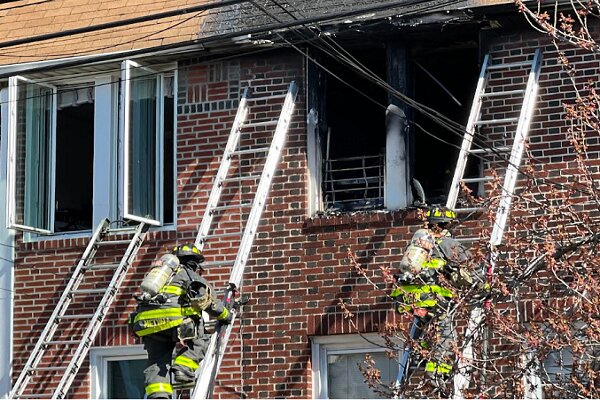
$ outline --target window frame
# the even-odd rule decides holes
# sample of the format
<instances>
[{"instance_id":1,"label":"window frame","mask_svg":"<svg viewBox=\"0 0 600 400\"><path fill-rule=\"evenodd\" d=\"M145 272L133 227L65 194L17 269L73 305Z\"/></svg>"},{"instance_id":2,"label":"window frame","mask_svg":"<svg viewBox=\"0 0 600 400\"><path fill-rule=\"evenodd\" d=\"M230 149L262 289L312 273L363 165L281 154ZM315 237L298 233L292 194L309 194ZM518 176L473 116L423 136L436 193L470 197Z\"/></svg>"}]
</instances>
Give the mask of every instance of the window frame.
<instances>
[{"instance_id":1,"label":"window frame","mask_svg":"<svg viewBox=\"0 0 600 400\"><path fill-rule=\"evenodd\" d=\"M121 133L123 140L123 183L122 187L123 205L123 214L124 218L146 223L150 225L161 226L164 218L163 213L163 209L164 203L162 195L163 191L163 180L161 177L164 156L161 150L164 146L163 111L163 96L164 74L158 71L131 60L123 60L121 70L123 83L121 86L122 90L121 113L122 118ZM154 219L134 214L130 207L130 192L128 189L130 185L129 172L131 168L130 151L130 139L132 134L129 129L131 116L130 101L132 94L132 68L138 68L142 70L147 71L151 74L156 74L156 83L155 96L156 100L155 115L155 141L156 150L155 155L156 159L154 175L155 173L155 188L154 207L157 212L156 218Z\"/></svg>"},{"instance_id":2,"label":"window frame","mask_svg":"<svg viewBox=\"0 0 600 400\"><path fill-rule=\"evenodd\" d=\"M328 365L327 360L329 355L342 354L367 353L386 352L387 348L383 339L378 333L367 333L362 335L356 334L333 335L323 336L311 336L312 387L313 389L312 398L317 399L328 399Z\"/></svg>"},{"instance_id":3,"label":"window frame","mask_svg":"<svg viewBox=\"0 0 600 400\"><path fill-rule=\"evenodd\" d=\"M89 351L90 374L90 399L104 399L109 391L108 384L108 361L134 360L147 359L147 355L143 345L129 345L131 346L93 347Z\"/></svg>"},{"instance_id":4,"label":"window frame","mask_svg":"<svg viewBox=\"0 0 600 400\"><path fill-rule=\"evenodd\" d=\"M7 194L6 198L7 228L24 232L24 240L28 242L61 238L87 237L91 229L72 231L58 232L54 230L55 209L54 204L56 172L55 168L56 148L57 92L62 84L94 83L94 143L93 188L92 231L103 218L117 219L125 218L124 197L124 150L123 113L122 107L124 87L123 80L123 71L109 71L108 67L92 75L80 74L56 74L53 78L17 75L9 77L9 100L16 99L18 87L13 82L29 82L53 88L52 121L52 166L49 174L52 184L50 189L52 197L47 205L51 216L50 230L27 226L16 222L17 188L16 175L10 172L16 167L16 156L17 102L9 101L6 105L9 115L2 127L2 135L6 135L9 153L6 159L7 173ZM156 196L160 201L158 211L160 220L156 228L160 230L173 230L177 226L177 110L178 66L176 62L162 64L153 69L160 81L160 97L157 101L157 127L160 131L160 141L156 149L161 161L157 168ZM169 195L173 208L165 224L165 182L163 169L164 163L164 125L172 124L173 132L172 159L172 177L173 187ZM172 118L164 119L165 79L172 78L173 112ZM105 163L107 159L111 160L108 169ZM121 62L113 65L123 66Z\"/></svg>"},{"instance_id":5,"label":"window frame","mask_svg":"<svg viewBox=\"0 0 600 400\"><path fill-rule=\"evenodd\" d=\"M56 130L57 92L56 86L51 85L38 82L32 79L20 75L10 76L8 89L9 97L9 101L8 136L7 141L8 145L7 166L7 228L12 229L41 234L52 234L54 227L54 217L53 207L55 195L55 186ZM24 224L20 224L16 222L17 207L16 158L17 134L17 112L19 80L27 84L34 84L48 88L52 90L51 121L51 130L49 135L50 139L49 181L49 197L47 207L49 207L49 222L50 230ZM24 203L23 207L27 207Z\"/></svg>"}]
</instances>

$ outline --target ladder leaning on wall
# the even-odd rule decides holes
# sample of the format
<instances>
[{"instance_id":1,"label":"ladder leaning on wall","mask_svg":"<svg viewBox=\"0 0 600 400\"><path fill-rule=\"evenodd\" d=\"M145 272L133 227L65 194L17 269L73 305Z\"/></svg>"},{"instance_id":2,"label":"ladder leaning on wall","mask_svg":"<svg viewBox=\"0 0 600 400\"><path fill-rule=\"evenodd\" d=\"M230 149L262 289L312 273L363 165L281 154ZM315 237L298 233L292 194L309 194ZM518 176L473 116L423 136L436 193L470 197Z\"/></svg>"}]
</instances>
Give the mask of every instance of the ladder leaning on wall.
<instances>
[{"instance_id":1,"label":"ladder leaning on wall","mask_svg":"<svg viewBox=\"0 0 600 400\"><path fill-rule=\"evenodd\" d=\"M142 244L148 228L147 224L141 223L133 230L113 227L108 219L104 219L96 228L81 258L75 268L56 306L11 391L9 398L44 398L61 399L66 397L70 387L87 355L131 264ZM119 263L108 262L97 252L101 248L118 249L126 244L127 247ZM98 287L99 275L106 271L105 277L113 275L107 287ZM95 312L91 314L82 313L81 303L97 304ZM69 340L53 339L57 330L62 337L69 334ZM117 234L125 239L110 240L109 236Z\"/></svg>"},{"instance_id":2,"label":"ladder leaning on wall","mask_svg":"<svg viewBox=\"0 0 600 400\"><path fill-rule=\"evenodd\" d=\"M240 102L210 195L195 243L199 249L214 249L218 260L204 262L205 267L231 267L230 276L224 295L224 302L230 309L241 289L243 274L277 166L285 141L293 111L298 90L297 84L293 81L286 92L260 97L251 97L249 88L245 90ZM192 399L203 399L211 397L215 381L233 326L237 310L232 307L233 321L228 325L217 324L211 337L206 355L197 372L196 384L192 394ZM230 259L219 251L223 238L226 242L239 241L238 251L232 254ZM236 221L240 224L234 228L232 221ZM246 122L252 114L251 122Z\"/></svg>"},{"instance_id":3,"label":"ladder leaning on wall","mask_svg":"<svg viewBox=\"0 0 600 400\"><path fill-rule=\"evenodd\" d=\"M492 277L496 260L495 249L502 242L525 146L529 132L529 127L536 101L542 58L541 50L537 49L531 61L501 64L492 62L489 53L484 59L458 160L446 205L459 213L473 211L473 209L456 207L461 184L482 184L492 178L486 177L464 178L468 160L474 155L480 155L493 157L505 154L499 158L506 162L506 155L510 150L510 157L505 172L499 204L497 209L489 242L491 254L487 277ZM462 398L465 390L469 387L472 369L469 364L473 359L474 353L473 346L480 335L483 328L484 311L480 306L471 311L463 345L463 357L459 359L457 370L454 380L454 398ZM509 128L505 133L505 145L512 141L512 146L503 146L472 149L473 139L478 128L486 126L515 126L515 130L508 135ZM488 91L492 73L501 75L502 71L513 71L525 68L529 69L526 87L502 91ZM518 117L501 119L488 116L483 106L485 102L506 100L513 101L518 100L522 103Z\"/></svg>"}]
</instances>

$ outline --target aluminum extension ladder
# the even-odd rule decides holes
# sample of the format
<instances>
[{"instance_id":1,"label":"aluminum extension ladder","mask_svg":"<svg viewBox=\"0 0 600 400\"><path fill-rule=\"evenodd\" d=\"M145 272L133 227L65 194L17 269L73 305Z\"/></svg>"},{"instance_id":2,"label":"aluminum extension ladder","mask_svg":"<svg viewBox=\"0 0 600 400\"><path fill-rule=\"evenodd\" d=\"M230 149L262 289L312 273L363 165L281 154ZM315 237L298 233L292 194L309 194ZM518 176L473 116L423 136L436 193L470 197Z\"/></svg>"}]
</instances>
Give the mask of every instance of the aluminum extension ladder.
<instances>
[{"instance_id":1,"label":"aluminum extension ladder","mask_svg":"<svg viewBox=\"0 0 600 400\"><path fill-rule=\"evenodd\" d=\"M491 179L486 177L464 178L468 158L472 155L496 155L510 151L510 157L506 168L500 201L495 217L489 244L491 253L488 277L493 276L495 261L495 249L501 242L503 238L525 146L529 132L529 127L536 101L542 58L541 50L537 49L532 60L518 63L492 64L488 53L484 59L457 164L447 201L446 206L460 212L470 212L474 209L456 207L461 183L482 183ZM463 398L463 391L469 387L471 370L469 364L474 355L473 344L478 338L481 332L484 313L482 307L476 307L471 313L465 336L463 356L458 363L457 373L454 379L454 398ZM474 135L478 127L496 125L516 125L511 146L472 149ZM522 89L492 92L487 90L490 79L490 74L517 69L530 68L526 86ZM483 105L485 101L522 98L522 105L518 117L498 119L486 117Z\"/></svg>"},{"instance_id":2,"label":"aluminum extension ladder","mask_svg":"<svg viewBox=\"0 0 600 400\"><path fill-rule=\"evenodd\" d=\"M65 398L107 314L120 286L144 239L148 226L144 223L139 224L132 235L131 229L112 228L109 220L105 219L97 227L76 267L28 360L22 370L8 398L45 398L60 399ZM108 246L121 246L127 244L124 255L118 264L95 262L98 249ZM98 305L94 314L81 314L81 307L76 307L80 302L73 301L77 297ZM98 278L96 272L113 270L111 280L107 287L97 288ZM56 330L71 333L69 340L53 340ZM133 236L122 240L105 240L108 236L115 234ZM77 345L76 351L66 354L59 353L65 349L69 349ZM52 376L62 376L56 388ZM72 302L75 307L68 309Z\"/></svg>"},{"instance_id":3,"label":"aluminum extension ladder","mask_svg":"<svg viewBox=\"0 0 600 400\"><path fill-rule=\"evenodd\" d=\"M215 381L232 329L237 311L231 307L242 283L242 277L268 194L285 141L293 111L298 90L297 84L293 81L289 86L287 93L262 97L250 97L250 91L246 88L241 99L210 195L195 243L199 249L216 244L223 238L239 240L239 248L230 260L210 261L203 264L208 267L218 265L232 266L231 273L224 297L224 303L232 310L233 318L231 324L225 326L217 324L204 359L197 372L196 384L191 396L192 399L205 399L211 397ZM261 114L268 115L270 110L280 107L275 99L284 99L279 118L270 120L254 121ZM229 215L236 215L243 227L232 231ZM232 199L231 187L236 184L241 185L238 199ZM265 132L272 136L270 146L262 143L268 141ZM253 122L247 123L249 114L254 114ZM256 172L262 161L262 172ZM253 140L253 136L260 136L260 139ZM219 220L224 221L224 225L219 224ZM272 131L269 127L275 127L273 134Z\"/></svg>"}]
</instances>

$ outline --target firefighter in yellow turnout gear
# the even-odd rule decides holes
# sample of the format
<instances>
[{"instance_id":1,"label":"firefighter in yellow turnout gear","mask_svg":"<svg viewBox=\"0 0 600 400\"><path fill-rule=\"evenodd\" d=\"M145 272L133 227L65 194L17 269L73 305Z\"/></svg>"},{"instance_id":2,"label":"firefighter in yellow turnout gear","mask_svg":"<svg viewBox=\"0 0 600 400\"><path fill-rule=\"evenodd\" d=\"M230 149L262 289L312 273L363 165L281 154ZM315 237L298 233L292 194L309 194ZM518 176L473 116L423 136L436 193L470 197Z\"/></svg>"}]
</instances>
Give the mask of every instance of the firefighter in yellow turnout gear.
<instances>
[{"instance_id":1,"label":"firefighter in yellow turnout gear","mask_svg":"<svg viewBox=\"0 0 600 400\"><path fill-rule=\"evenodd\" d=\"M142 338L148 357L147 367L144 371L146 387L145 391L148 398L172 398L173 391L171 372L176 383L194 383L196 372L208 346L209 336L205 329L201 311L205 311L222 323L230 323L231 315L228 309L224 307L220 301L214 299L212 287L201 275L203 271L201 264L205 259L195 245L186 245L173 248L172 253L178 260L165 282L160 284L155 293L149 288L138 299L139 303L136 311L131 317L131 324L136 335ZM147 278L155 272L160 272L157 268L147 275ZM142 282L142 290L146 289ZM174 355L173 350L178 349Z\"/></svg>"},{"instance_id":2,"label":"firefighter in yellow turnout gear","mask_svg":"<svg viewBox=\"0 0 600 400\"><path fill-rule=\"evenodd\" d=\"M446 315L454 295L453 288L443 284L440 279L442 275L455 287L472 284L472 278L464 267L470 256L469 252L456 240L452 238L447 226L457 219L453 210L440 206L432 206L427 212L428 229L419 229L414 235L410 245L406 250L400 268L400 273L397 277L397 285L389 295L396 300L395 307L399 314L414 313L415 332L412 339L419 339L433 321L437 324L441 339L431 350L430 356L425 364L425 372L434 379L447 378L452 372L452 366L454 359L451 348L450 322ZM421 340L421 346L428 350L430 345L426 340Z\"/></svg>"}]
</instances>

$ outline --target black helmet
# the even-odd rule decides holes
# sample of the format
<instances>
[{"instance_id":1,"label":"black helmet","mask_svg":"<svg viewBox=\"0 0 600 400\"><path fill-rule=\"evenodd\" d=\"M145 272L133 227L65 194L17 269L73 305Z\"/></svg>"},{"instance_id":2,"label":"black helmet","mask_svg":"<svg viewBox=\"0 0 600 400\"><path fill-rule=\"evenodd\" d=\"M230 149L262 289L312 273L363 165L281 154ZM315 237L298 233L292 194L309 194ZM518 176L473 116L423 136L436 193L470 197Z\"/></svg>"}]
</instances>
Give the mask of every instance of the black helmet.
<instances>
[{"instance_id":1,"label":"black helmet","mask_svg":"<svg viewBox=\"0 0 600 400\"><path fill-rule=\"evenodd\" d=\"M183 262L189 260L195 261L198 263L204 262L205 258L197 247L193 244L177 246L175 246L171 252L176 256Z\"/></svg>"},{"instance_id":2,"label":"black helmet","mask_svg":"<svg viewBox=\"0 0 600 400\"><path fill-rule=\"evenodd\" d=\"M430 224L434 224L443 225L456 221L456 215L455 211L449 208L444 206L435 205L430 207L426 214L427 220Z\"/></svg>"}]
</instances>

